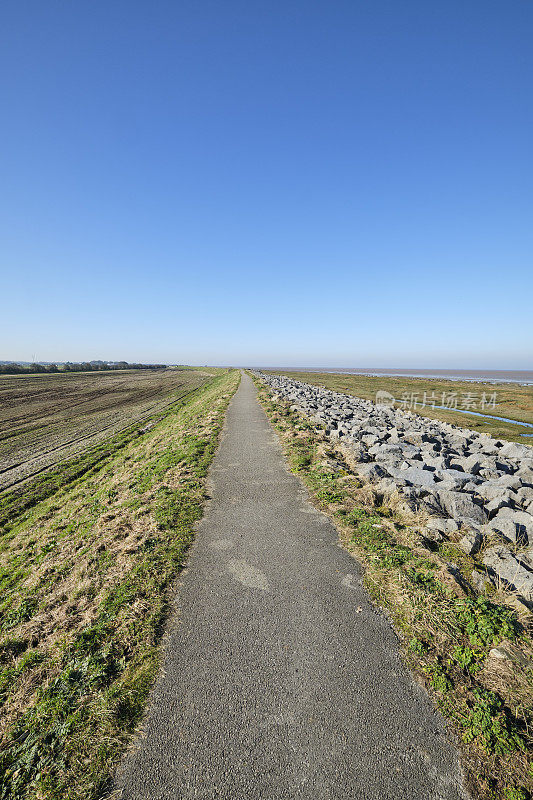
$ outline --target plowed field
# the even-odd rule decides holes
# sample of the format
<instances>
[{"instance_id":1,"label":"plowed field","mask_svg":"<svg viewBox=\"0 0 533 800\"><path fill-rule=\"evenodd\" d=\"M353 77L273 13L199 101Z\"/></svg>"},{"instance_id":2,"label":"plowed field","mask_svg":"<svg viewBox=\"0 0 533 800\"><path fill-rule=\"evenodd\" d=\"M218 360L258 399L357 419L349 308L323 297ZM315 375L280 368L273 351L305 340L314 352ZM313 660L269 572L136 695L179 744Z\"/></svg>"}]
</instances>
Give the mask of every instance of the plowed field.
<instances>
[{"instance_id":1,"label":"plowed field","mask_svg":"<svg viewBox=\"0 0 533 800\"><path fill-rule=\"evenodd\" d=\"M205 382L213 374L205 370L147 370L19 376L1 376L0 381L0 491L17 485L48 469L58 462L75 456L114 434L161 411Z\"/></svg>"}]
</instances>

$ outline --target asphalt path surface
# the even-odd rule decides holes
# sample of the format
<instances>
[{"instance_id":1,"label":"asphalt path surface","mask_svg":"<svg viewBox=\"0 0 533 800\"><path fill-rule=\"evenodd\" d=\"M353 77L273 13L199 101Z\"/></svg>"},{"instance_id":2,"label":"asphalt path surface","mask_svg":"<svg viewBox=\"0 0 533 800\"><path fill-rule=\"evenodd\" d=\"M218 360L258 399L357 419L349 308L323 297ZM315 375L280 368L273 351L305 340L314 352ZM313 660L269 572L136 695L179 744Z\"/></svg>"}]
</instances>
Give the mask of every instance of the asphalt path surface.
<instances>
[{"instance_id":1,"label":"asphalt path surface","mask_svg":"<svg viewBox=\"0 0 533 800\"><path fill-rule=\"evenodd\" d=\"M353 798L360 800L453 800L466 797L456 753L440 717L400 660L397 642L386 617L373 607L361 583L361 571L356 561L337 544L337 532L327 517L313 508L299 480L288 471L279 442L258 402L252 379L245 375L229 408L221 444L210 473L211 497L179 589L179 608L169 632L164 667L153 693L142 733L119 773L116 796L129 800L173 800L195 798L222 798L229 800L317 800Z\"/></svg>"}]
</instances>

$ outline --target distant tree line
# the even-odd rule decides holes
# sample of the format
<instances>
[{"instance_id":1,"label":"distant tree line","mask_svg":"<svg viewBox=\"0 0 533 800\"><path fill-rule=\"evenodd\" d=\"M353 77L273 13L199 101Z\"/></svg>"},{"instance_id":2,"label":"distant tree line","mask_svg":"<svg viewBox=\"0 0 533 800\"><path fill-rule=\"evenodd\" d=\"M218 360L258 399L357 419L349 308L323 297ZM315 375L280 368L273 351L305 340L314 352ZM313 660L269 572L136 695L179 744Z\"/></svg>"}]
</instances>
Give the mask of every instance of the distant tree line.
<instances>
[{"instance_id":1,"label":"distant tree line","mask_svg":"<svg viewBox=\"0 0 533 800\"><path fill-rule=\"evenodd\" d=\"M46 373L84 372L135 369L149 369L153 370L166 368L166 364L150 364L130 363L123 361L110 363L101 361L94 361L92 362L81 362L77 363L69 362L63 363L58 365L54 363L47 364L37 363L25 365L13 362L7 363L0 363L0 374L23 374Z\"/></svg>"}]
</instances>

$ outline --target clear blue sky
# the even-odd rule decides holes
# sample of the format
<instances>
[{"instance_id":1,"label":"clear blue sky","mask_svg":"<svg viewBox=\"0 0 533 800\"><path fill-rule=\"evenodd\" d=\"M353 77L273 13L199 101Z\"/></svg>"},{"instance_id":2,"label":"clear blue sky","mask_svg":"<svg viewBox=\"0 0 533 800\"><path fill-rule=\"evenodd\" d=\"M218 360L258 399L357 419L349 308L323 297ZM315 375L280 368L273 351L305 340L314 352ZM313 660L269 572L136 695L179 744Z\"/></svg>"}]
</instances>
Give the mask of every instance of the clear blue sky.
<instances>
[{"instance_id":1,"label":"clear blue sky","mask_svg":"<svg viewBox=\"0 0 533 800\"><path fill-rule=\"evenodd\" d=\"M8 0L0 8L0 132L1 358L52 360L101 358L167 362L415 367L533 368L533 2L529 0L348 0L218 1Z\"/></svg>"}]
</instances>

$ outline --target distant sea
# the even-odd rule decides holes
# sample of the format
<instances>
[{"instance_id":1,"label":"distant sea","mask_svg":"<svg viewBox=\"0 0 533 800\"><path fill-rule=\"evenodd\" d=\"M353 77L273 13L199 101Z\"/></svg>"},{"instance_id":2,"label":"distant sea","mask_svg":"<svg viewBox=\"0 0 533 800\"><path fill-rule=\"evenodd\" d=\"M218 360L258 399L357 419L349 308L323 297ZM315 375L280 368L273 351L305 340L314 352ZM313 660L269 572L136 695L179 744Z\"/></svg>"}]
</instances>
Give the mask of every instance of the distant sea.
<instances>
[{"instance_id":1,"label":"distant sea","mask_svg":"<svg viewBox=\"0 0 533 800\"><path fill-rule=\"evenodd\" d=\"M310 368L287 367L279 370L280 371L319 372L342 374L355 374L371 376L394 377L412 377L434 379L441 379L490 383L516 383L526 385L533 385L533 371L525 370L480 370L450 369L402 369L340 368L322 367Z\"/></svg>"}]
</instances>

